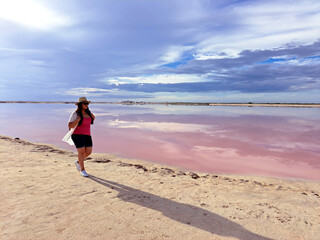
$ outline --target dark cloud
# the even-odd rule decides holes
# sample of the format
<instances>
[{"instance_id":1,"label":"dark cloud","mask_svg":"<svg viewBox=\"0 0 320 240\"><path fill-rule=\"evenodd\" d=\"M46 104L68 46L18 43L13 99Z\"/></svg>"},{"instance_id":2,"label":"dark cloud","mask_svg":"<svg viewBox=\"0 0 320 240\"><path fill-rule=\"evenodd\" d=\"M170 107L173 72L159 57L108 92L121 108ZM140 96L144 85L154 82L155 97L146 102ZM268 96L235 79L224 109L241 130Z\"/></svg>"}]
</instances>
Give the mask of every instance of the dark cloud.
<instances>
[{"instance_id":1,"label":"dark cloud","mask_svg":"<svg viewBox=\"0 0 320 240\"><path fill-rule=\"evenodd\" d=\"M116 86L109 86L109 88L117 88L128 91L151 92L197 92L220 91L237 91L250 93L259 92L287 92L320 88L320 40L310 45L299 45L283 47L280 49L251 51L247 50L240 53L238 58L215 59L207 60L193 60L183 66L175 68L163 68L160 70L150 71L147 73L195 74L193 75L213 73L208 77L210 81L204 82L166 84L162 83L154 84L143 83L123 84ZM267 60L279 57L288 58L277 62L268 62ZM314 62L307 62L314 60Z\"/></svg>"},{"instance_id":2,"label":"dark cloud","mask_svg":"<svg viewBox=\"0 0 320 240\"><path fill-rule=\"evenodd\" d=\"M248 50L242 51L237 58L210 59L208 60L194 60L190 61L187 65L182 66L179 70L173 72L186 73L192 73L203 74L216 71L221 72L227 70L239 68L245 68L270 59L278 57L287 56L288 60L293 58L297 58L298 60L302 60L307 57L320 56L320 40L312 44L304 46L299 45L285 49L261 50L254 50L256 51Z\"/></svg>"}]
</instances>

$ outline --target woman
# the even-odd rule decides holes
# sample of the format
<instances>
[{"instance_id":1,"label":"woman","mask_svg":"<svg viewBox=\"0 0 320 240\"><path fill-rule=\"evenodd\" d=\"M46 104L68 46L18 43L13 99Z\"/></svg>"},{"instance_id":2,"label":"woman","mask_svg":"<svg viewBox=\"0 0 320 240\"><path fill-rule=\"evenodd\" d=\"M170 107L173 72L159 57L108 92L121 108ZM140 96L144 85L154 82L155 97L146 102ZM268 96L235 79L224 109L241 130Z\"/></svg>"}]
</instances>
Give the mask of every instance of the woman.
<instances>
[{"instance_id":1,"label":"woman","mask_svg":"<svg viewBox=\"0 0 320 240\"><path fill-rule=\"evenodd\" d=\"M78 107L76 111L72 113L69 119L69 129L74 128L75 129L71 137L77 149L78 153L78 158L75 162L77 169L83 177L89 177L84 167L84 161L92 152L92 140L90 130L90 125L94 123L95 117L90 111L88 106L90 102L85 97L81 97L76 104Z\"/></svg>"}]
</instances>

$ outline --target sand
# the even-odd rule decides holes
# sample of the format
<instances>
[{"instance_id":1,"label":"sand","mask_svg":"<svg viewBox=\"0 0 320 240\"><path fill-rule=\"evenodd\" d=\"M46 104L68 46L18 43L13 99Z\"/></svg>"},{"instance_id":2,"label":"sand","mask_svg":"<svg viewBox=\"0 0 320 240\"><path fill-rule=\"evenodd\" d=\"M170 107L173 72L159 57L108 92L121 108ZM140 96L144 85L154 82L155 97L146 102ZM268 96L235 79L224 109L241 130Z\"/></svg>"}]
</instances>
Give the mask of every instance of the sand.
<instances>
[{"instance_id":1,"label":"sand","mask_svg":"<svg viewBox=\"0 0 320 240\"><path fill-rule=\"evenodd\" d=\"M23 140L17 140L4 136L0 136L1 187L0 212L1 240L10 239L121 239L126 240L135 239L199 239L280 240L315 240L320 238L320 182L296 181L262 177L232 176L197 173L153 163L130 159L125 159L109 154L92 154L85 164L90 177L86 178L80 176L74 165L75 153L51 145L31 143Z\"/></svg>"}]
</instances>

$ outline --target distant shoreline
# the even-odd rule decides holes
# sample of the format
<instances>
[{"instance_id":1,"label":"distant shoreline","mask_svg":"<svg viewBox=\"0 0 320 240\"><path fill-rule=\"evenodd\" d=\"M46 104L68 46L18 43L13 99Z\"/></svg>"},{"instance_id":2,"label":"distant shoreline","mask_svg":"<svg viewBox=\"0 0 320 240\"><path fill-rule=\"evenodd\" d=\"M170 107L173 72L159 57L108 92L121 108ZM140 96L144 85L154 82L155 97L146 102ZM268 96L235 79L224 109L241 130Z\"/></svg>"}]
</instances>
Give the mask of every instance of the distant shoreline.
<instances>
[{"instance_id":1,"label":"distant shoreline","mask_svg":"<svg viewBox=\"0 0 320 240\"><path fill-rule=\"evenodd\" d=\"M155 104L164 105L170 105L193 106L224 106L245 107L306 107L313 107L320 107L320 103L251 103L253 102L245 103L205 103L183 102L141 102L127 101L123 101L121 102L92 102L92 104L109 104L132 105L157 105ZM48 104L75 104L75 102L61 101L0 101L0 103L17 103Z\"/></svg>"}]
</instances>

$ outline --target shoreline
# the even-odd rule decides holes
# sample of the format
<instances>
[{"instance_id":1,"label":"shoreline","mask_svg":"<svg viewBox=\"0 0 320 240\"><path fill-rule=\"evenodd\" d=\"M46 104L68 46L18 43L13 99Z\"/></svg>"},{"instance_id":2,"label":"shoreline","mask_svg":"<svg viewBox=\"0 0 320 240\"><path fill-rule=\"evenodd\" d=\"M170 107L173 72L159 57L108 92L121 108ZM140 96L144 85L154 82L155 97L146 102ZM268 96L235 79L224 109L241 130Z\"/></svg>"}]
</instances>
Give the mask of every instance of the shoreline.
<instances>
[{"instance_id":1,"label":"shoreline","mask_svg":"<svg viewBox=\"0 0 320 240\"><path fill-rule=\"evenodd\" d=\"M295 181L270 177L236 176L183 171L179 168L138 160L121 158L117 155L93 153L85 163L89 178L81 177L73 164L78 155L69 150L65 150L50 144L35 143L0 135L0 159L1 167L0 192L1 196L0 213L0 239L113 239L117 240L154 239L192 239L243 240L247 239L264 240L280 239L285 240L303 239L314 240L318 239L320 220L319 216L320 204L320 184L316 182Z\"/></svg>"},{"instance_id":2,"label":"shoreline","mask_svg":"<svg viewBox=\"0 0 320 240\"><path fill-rule=\"evenodd\" d=\"M163 105L186 106L219 106L242 107L283 107L304 108L319 108L320 104L318 103L250 103L197 103L189 102L191 103L185 102L135 102L131 101L127 102L126 101L122 102L91 102L91 104L108 104L131 105ZM75 104L75 102L63 101L0 101L0 104L56 104Z\"/></svg>"},{"instance_id":3,"label":"shoreline","mask_svg":"<svg viewBox=\"0 0 320 240\"><path fill-rule=\"evenodd\" d=\"M140 168L146 170L145 165L150 166L156 165L159 168L164 169L173 175L178 175L175 173L179 172L178 176L179 175L189 175L196 180L200 176L212 176L215 178L220 176L230 178L234 177L239 178L249 178L256 179L254 178L276 180L294 182L319 183L320 185L320 180L316 180L301 178L294 177L272 176L268 176L249 174L244 175L238 174L218 173L214 173L196 170L187 169L181 166L177 166L158 162L141 159L131 158L112 153L94 152L89 156L99 156L96 162L101 163L105 163L104 160L99 160L107 157L116 159L120 159L119 164L123 163L123 166ZM77 152L73 150L69 150L64 148L59 147L53 144L32 142L28 140L17 137L13 137L0 134L0 140L5 140L13 142L17 142L22 144L38 146L48 146L49 152L61 152L69 153L76 158ZM86 161L89 161L93 158L89 157Z\"/></svg>"}]
</instances>

